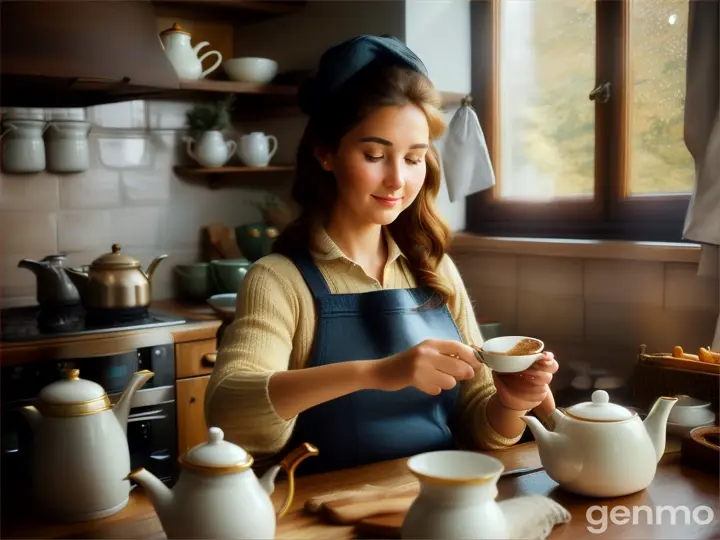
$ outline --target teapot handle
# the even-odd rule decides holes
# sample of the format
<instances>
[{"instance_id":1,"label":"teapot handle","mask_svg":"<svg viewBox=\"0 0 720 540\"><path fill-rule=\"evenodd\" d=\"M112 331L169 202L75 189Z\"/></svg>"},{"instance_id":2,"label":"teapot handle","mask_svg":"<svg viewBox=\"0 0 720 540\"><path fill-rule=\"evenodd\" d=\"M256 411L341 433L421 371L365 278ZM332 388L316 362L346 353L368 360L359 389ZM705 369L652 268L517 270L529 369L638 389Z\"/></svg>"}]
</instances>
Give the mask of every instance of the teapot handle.
<instances>
[{"instance_id":1,"label":"teapot handle","mask_svg":"<svg viewBox=\"0 0 720 540\"><path fill-rule=\"evenodd\" d=\"M215 63L209 68L203 71L200 78L204 78L208 74L215 70L221 63L223 58L221 54L217 51L209 51L198 58L201 64L206 58L212 55L217 55L217 59Z\"/></svg>"},{"instance_id":2,"label":"teapot handle","mask_svg":"<svg viewBox=\"0 0 720 540\"><path fill-rule=\"evenodd\" d=\"M194 160L197 161L197 158L194 152L193 148L195 141L192 137L188 136L183 137L183 139L186 144L186 151L189 156Z\"/></svg>"},{"instance_id":3,"label":"teapot handle","mask_svg":"<svg viewBox=\"0 0 720 540\"><path fill-rule=\"evenodd\" d=\"M298 465L308 457L318 454L318 449L312 444L306 442L286 455L279 464L281 468L285 470L288 478L286 498L281 507L276 513L277 519L283 517L289 509L294 499L294 472Z\"/></svg>"}]
</instances>

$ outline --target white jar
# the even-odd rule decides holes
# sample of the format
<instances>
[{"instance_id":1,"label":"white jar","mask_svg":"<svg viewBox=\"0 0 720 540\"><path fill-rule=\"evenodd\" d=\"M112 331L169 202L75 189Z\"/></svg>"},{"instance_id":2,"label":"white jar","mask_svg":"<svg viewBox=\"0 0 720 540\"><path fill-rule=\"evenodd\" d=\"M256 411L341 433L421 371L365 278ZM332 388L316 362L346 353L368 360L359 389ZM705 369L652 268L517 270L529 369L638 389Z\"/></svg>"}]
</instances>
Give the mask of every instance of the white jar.
<instances>
[{"instance_id":1,"label":"white jar","mask_svg":"<svg viewBox=\"0 0 720 540\"><path fill-rule=\"evenodd\" d=\"M54 172L61 173L82 172L88 170L90 161L88 136L91 126L90 122L76 121L54 121L49 123L48 136L48 170Z\"/></svg>"},{"instance_id":2,"label":"white jar","mask_svg":"<svg viewBox=\"0 0 720 540\"><path fill-rule=\"evenodd\" d=\"M46 128L45 120L27 120L23 119L11 120L5 119L2 123L2 157L3 171L10 173L34 173L43 171L46 165L45 152L45 146L43 138L43 133Z\"/></svg>"}]
</instances>

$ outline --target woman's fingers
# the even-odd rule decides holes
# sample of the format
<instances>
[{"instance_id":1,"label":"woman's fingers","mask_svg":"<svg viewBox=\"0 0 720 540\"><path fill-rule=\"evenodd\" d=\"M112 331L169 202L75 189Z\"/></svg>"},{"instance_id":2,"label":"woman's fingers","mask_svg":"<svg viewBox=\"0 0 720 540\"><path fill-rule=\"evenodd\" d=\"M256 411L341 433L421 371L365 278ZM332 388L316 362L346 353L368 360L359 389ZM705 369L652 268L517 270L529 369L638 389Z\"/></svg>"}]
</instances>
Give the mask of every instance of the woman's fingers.
<instances>
[{"instance_id":1,"label":"woman's fingers","mask_svg":"<svg viewBox=\"0 0 720 540\"><path fill-rule=\"evenodd\" d=\"M438 353L432 359L434 368L439 371L455 378L456 379L469 379L475 376L475 371L473 367L461 359L454 357Z\"/></svg>"},{"instance_id":2,"label":"woman's fingers","mask_svg":"<svg viewBox=\"0 0 720 540\"><path fill-rule=\"evenodd\" d=\"M473 349L461 342L449 340L431 340L427 343L441 354L452 357L456 357L463 361L475 369L481 368L482 364L478 359Z\"/></svg>"}]
</instances>

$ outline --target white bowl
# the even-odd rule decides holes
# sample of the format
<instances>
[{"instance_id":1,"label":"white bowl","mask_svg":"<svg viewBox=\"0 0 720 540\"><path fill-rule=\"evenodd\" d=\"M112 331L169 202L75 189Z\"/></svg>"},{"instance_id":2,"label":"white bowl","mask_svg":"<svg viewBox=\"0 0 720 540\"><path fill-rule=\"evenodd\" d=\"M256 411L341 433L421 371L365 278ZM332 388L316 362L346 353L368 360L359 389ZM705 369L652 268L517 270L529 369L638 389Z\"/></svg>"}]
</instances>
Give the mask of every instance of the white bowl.
<instances>
[{"instance_id":1,"label":"white bowl","mask_svg":"<svg viewBox=\"0 0 720 540\"><path fill-rule=\"evenodd\" d=\"M544 343L536 338L531 338L524 336L501 336L484 342L480 351L476 350L476 354L480 360L493 370L502 373L513 373L523 371L531 366L535 362L543 357ZM537 341L541 344L540 352L526 355L507 355L506 352L512 349L517 343L524 339L532 339Z\"/></svg>"},{"instance_id":2,"label":"white bowl","mask_svg":"<svg viewBox=\"0 0 720 540\"><path fill-rule=\"evenodd\" d=\"M236 310L237 293L227 293L225 294L219 294L211 296L207 301L210 306L219 314L225 318L233 318Z\"/></svg>"},{"instance_id":3,"label":"white bowl","mask_svg":"<svg viewBox=\"0 0 720 540\"><path fill-rule=\"evenodd\" d=\"M224 61L222 65L224 70L230 79L237 82L241 82L261 84L268 83L273 80L277 73L278 67L278 63L273 60L265 58L247 57L241 57L239 58L232 58Z\"/></svg>"},{"instance_id":4,"label":"white bowl","mask_svg":"<svg viewBox=\"0 0 720 540\"><path fill-rule=\"evenodd\" d=\"M504 465L499 459L480 453L461 450L448 450L444 451L433 451L412 456L407 460L407 466L411 473L421 480L439 480L446 484L455 483L461 485L476 483L484 483L490 480L499 478L504 469Z\"/></svg>"},{"instance_id":5,"label":"white bowl","mask_svg":"<svg viewBox=\"0 0 720 540\"><path fill-rule=\"evenodd\" d=\"M708 427L714 425L714 417L713 420L699 424L695 425L686 425L669 422L668 421L666 429L667 435L686 438L690 438L690 432L694 429L698 427Z\"/></svg>"},{"instance_id":6,"label":"white bowl","mask_svg":"<svg viewBox=\"0 0 720 540\"><path fill-rule=\"evenodd\" d=\"M701 400L685 395L677 395L678 400L673 408L672 408L667 422L685 426L693 426L693 427L714 421L715 415L711 409L711 402Z\"/></svg>"}]
</instances>

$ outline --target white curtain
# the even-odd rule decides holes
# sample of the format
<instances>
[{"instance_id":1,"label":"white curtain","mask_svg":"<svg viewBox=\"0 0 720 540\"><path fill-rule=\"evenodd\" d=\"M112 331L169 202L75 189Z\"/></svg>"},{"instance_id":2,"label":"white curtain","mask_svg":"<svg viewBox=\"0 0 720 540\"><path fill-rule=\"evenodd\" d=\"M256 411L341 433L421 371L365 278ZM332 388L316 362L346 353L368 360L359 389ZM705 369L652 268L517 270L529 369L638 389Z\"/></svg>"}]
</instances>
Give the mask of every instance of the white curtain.
<instances>
[{"instance_id":1,"label":"white curtain","mask_svg":"<svg viewBox=\"0 0 720 540\"><path fill-rule=\"evenodd\" d=\"M710 276L720 281L720 0L691 0L689 9L688 48L684 132L685 143L695 162L696 176L696 185L686 219L683 236L687 240L701 244L702 249L698 275ZM720 317L719 313L714 338L711 346L714 351L720 351Z\"/></svg>"}]
</instances>

